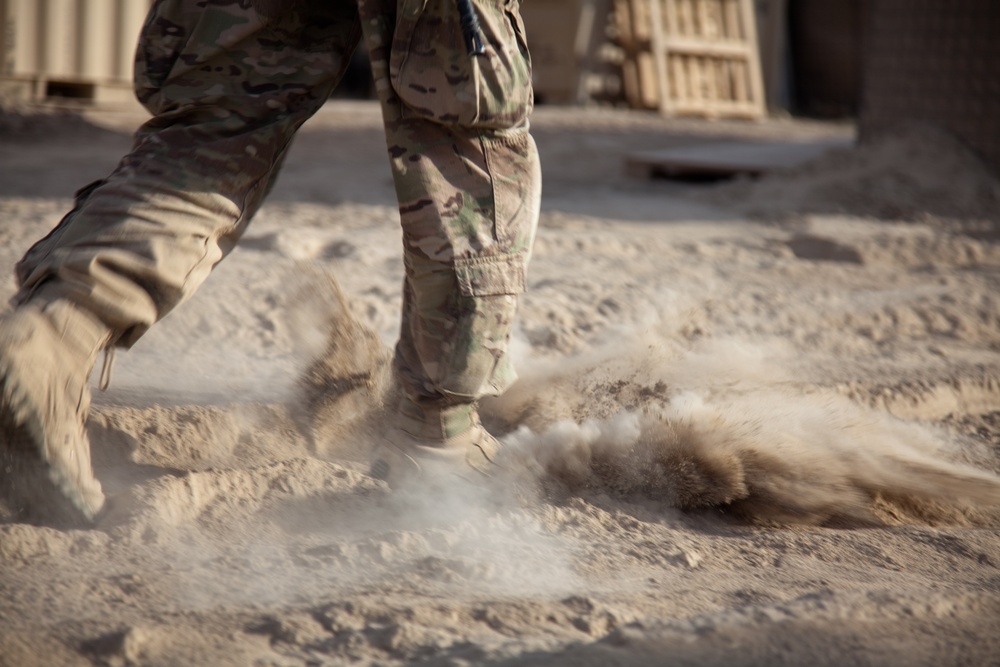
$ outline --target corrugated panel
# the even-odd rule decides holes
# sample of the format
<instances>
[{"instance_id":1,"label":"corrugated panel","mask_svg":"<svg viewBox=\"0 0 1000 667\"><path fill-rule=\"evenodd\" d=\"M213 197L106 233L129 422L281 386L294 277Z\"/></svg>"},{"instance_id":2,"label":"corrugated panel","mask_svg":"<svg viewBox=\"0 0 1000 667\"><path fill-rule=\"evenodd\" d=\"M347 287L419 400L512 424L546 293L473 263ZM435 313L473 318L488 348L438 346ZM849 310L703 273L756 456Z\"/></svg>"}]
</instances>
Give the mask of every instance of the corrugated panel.
<instances>
[{"instance_id":1,"label":"corrugated panel","mask_svg":"<svg viewBox=\"0 0 1000 667\"><path fill-rule=\"evenodd\" d=\"M32 97L44 97L47 82L57 82L61 84L127 85L131 82L136 39L152 0L0 0L0 46L3 56L0 66L0 80L31 84Z\"/></svg>"}]
</instances>

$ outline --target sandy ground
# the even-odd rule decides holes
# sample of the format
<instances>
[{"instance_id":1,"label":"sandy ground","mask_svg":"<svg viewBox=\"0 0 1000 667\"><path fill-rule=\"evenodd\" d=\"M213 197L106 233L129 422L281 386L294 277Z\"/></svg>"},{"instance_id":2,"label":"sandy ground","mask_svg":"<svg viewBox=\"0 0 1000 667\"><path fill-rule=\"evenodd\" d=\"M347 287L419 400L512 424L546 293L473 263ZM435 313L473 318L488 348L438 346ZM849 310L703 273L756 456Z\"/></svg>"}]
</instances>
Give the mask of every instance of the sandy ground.
<instances>
[{"instance_id":1,"label":"sandy ground","mask_svg":"<svg viewBox=\"0 0 1000 667\"><path fill-rule=\"evenodd\" d=\"M648 181L624 176L624 152L737 137L762 139L849 136L852 128L777 120L755 125L674 121L627 112L538 110L534 121L546 176L540 232L514 345L523 380L503 398L484 404L484 418L506 443L506 476L495 484L451 494L393 494L366 474L366 453L384 421L384 358L397 330L401 272L398 228L377 109L368 103L330 103L301 133L279 184L238 248L196 295L117 361L111 390L95 396L90 427L97 475L113 498L112 512L94 530L61 531L0 520L0 665L34 665L977 665L1000 664L1000 215L999 181L963 149L927 128L905 127L862 147L835 153L792 173L721 184ZM13 293L12 266L27 247L58 221L76 188L104 175L126 148L136 115L104 114L77 121L5 118L0 132L0 298ZM331 276L340 283L359 326L336 298Z\"/></svg>"}]
</instances>

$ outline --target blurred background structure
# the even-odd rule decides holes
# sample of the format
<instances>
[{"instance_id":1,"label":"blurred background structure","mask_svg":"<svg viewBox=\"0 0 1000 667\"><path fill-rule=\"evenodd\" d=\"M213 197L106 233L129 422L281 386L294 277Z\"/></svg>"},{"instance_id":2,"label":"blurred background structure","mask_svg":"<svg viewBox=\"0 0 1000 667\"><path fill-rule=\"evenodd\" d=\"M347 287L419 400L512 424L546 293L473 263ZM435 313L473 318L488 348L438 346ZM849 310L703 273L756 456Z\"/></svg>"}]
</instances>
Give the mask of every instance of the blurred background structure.
<instances>
[{"instance_id":1,"label":"blurred background structure","mask_svg":"<svg viewBox=\"0 0 1000 667\"><path fill-rule=\"evenodd\" d=\"M996 0L874 0L872 9L865 17L863 76L860 88L860 129L862 138L905 119L926 122L949 131L982 157L995 169L1000 169L1000 3Z\"/></svg>"},{"instance_id":2,"label":"blurred background structure","mask_svg":"<svg viewBox=\"0 0 1000 667\"><path fill-rule=\"evenodd\" d=\"M931 123L954 134L994 166L1000 164L1000 2L992 0L772 0L523 0L522 10L531 46L538 103L557 105L609 105L654 111L670 116L759 119L771 114L858 120L862 137L888 125L911 120ZM92 105L124 103L131 99L130 79L135 38L151 0L0 0L0 99ZM363 54L359 54L339 95L370 96Z\"/></svg>"},{"instance_id":3,"label":"blurred background structure","mask_svg":"<svg viewBox=\"0 0 1000 667\"><path fill-rule=\"evenodd\" d=\"M73 101L85 104L127 104L133 101L131 82L136 39L152 0L0 0L0 97L11 100L35 102L52 101Z\"/></svg>"}]
</instances>

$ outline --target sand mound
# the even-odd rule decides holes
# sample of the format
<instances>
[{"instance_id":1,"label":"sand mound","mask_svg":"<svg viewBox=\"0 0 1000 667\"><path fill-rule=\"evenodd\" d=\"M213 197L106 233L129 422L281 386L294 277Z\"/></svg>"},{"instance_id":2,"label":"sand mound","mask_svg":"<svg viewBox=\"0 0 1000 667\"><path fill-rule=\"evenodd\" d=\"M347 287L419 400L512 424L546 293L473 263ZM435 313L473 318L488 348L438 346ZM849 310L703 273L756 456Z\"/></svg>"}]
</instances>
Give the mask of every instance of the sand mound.
<instances>
[{"instance_id":1,"label":"sand mound","mask_svg":"<svg viewBox=\"0 0 1000 667\"><path fill-rule=\"evenodd\" d=\"M866 138L856 148L836 150L794 171L771 174L756 181L723 185L713 189L706 199L732 206L764 219L781 219L805 213L834 213L889 220L918 221L933 216L944 218L996 220L1000 212L1000 178L969 150L950 135L925 124L903 124Z\"/></svg>"}]
</instances>

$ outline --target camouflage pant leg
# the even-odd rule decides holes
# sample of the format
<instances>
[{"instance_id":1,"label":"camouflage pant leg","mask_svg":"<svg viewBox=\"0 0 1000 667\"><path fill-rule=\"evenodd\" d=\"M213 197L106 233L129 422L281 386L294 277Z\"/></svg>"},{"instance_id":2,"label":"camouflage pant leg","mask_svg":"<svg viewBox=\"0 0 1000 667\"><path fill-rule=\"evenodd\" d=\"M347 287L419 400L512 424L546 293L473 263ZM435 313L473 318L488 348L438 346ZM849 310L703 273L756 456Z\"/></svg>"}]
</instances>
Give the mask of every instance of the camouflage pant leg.
<instances>
[{"instance_id":1,"label":"camouflage pant leg","mask_svg":"<svg viewBox=\"0 0 1000 667\"><path fill-rule=\"evenodd\" d=\"M51 234L31 248L16 268L21 289L14 300L24 303L43 282L58 286L60 292L93 312L120 335L119 345L130 346L153 323L194 292L215 265L233 245L262 201L295 130L324 103L344 70L360 36L356 5L348 2L299 2L294 9L263 20L244 3L221 0L159 0L150 11L139 42L136 65L136 93L154 117L137 132L133 148L109 177L79 192L76 206Z\"/></svg>"},{"instance_id":2,"label":"camouflage pant leg","mask_svg":"<svg viewBox=\"0 0 1000 667\"><path fill-rule=\"evenodd\" d=\"M359 0L362 21L384 119L391 166L398 198L403 232L405 270L403 315L394 364L407 398L400 412L410 428L427 437L449 437L465 429L475 417L475 400L502 392L515 377L506 351L536 229L540 194L540 172L536 148L528 132L527 118L531 107L530 67L517 0L476 0L488 54L473 58L466 52L454 0Z\"/></svg>"}]
</instances>

